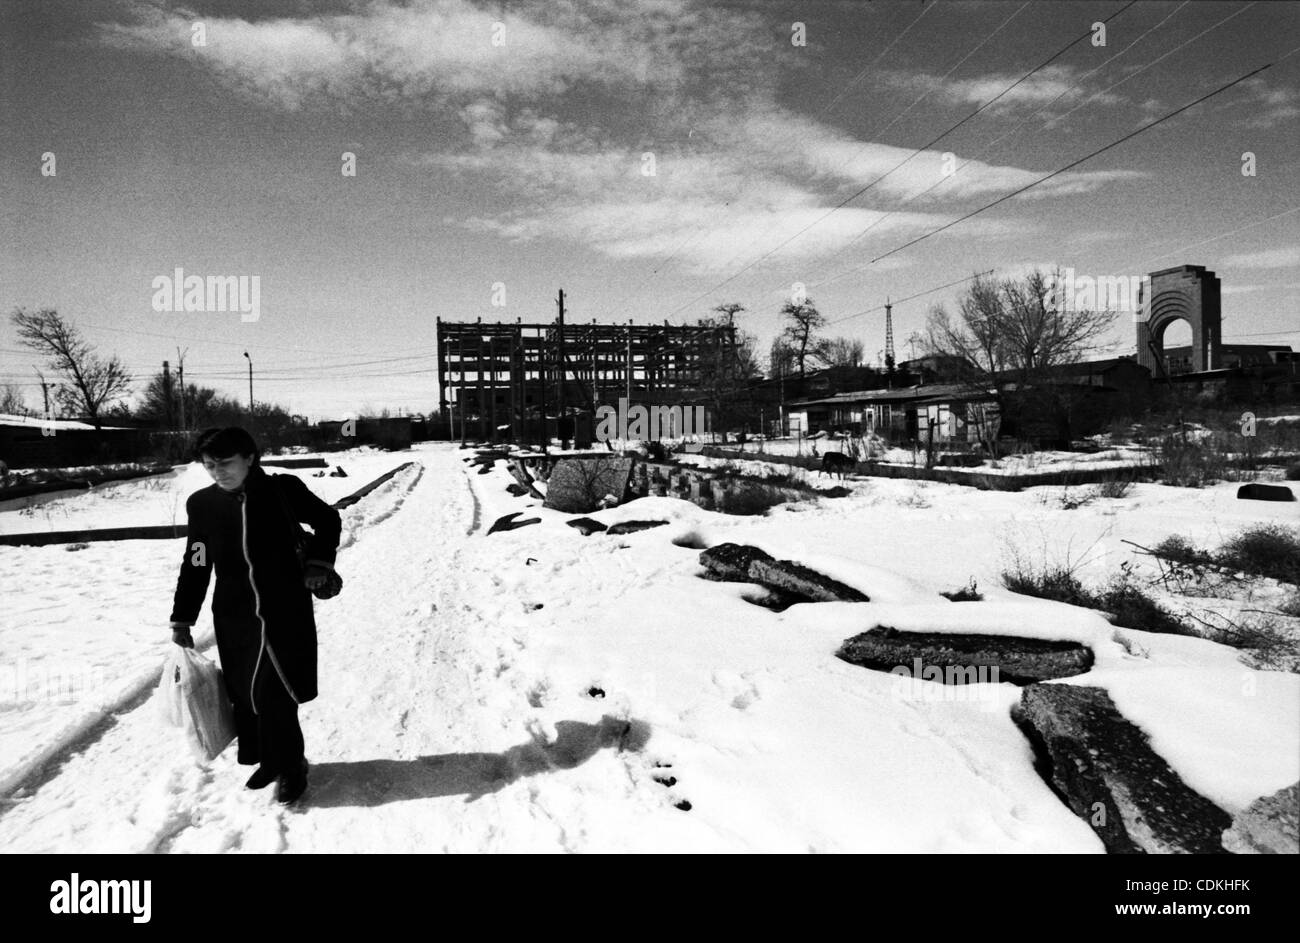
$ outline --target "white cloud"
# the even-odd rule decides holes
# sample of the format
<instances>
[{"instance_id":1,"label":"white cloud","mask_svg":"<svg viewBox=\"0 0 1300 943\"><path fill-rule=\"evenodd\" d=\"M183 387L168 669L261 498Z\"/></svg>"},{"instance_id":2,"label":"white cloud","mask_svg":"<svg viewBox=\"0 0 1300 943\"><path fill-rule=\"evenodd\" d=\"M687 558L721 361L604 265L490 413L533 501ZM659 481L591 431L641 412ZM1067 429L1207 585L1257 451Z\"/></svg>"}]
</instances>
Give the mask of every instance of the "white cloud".
<instances>
[{"instance_id":1,"label":"white cloud","mask_svg":"<svg viewBox=\"0 0 1300 943\"><path fill-rule=\"evenodd\" d=\"M855 140L843 133L779 109L756 110L740 122L727 118L734 126L734 146L742 147L787 170L810 170L820 176L856 188L870 184L876 197L895 197L901 200L921 199L928 202L1003 194L1027 185L1051 172L988 164L964 154L933 149L914 154L914 149ZM1132 171L1066 172L1025 193L1027 198L1044 198L1089 192L1116 181L1142 178L1146 175Z\"/></svg>"},{"instance_id":2,"label":"white cloud","mask_svg":"<svg viewBox=\"0 0 1300 943\"><path fill-rule=\"evenodd\" d=\"M529 98L560 95L583 81L611 87L675 87L684 81L691 50L712 49L720 68L749 48L727 32L725 15L691 6L686 0L656 0L629 11L615 0L587 0L581 3L518 2L507 8L481 7L467 0L416 0L408 5L374 0L353 13L249 21L232 17L205 17L180 8L138 7L135 22L99 24L101 41L130 50L196 59L235 90L291 111L318 103L362 106L376 101L425 106L488 94ZM206 27L206 45L191 45L191 25L200 19Z\"/></svg>"},{"instance_id":3,"label":"white cloud","mask_svg":"<svg viewBox=\"0 0 1300 943\"><path fill-rule=\"evenodd\" d=\"M565 238L617 259L670 254L681 245L684 266L716 272L792 241L774 257L783 261L842 249L865 230L864 251L938 227L969 209L969 200L1015 190L1047 172L957 159L958 172L946 177L943 151L922 152L859 140L777 104L779 84L792 56L788 42L763 15L684 0L655 0L630 7L619 0L530 0L505 7L480 7L469 0L372 0L347 13L251 21L206 16L207 46L190 46L192 12L147 6L133 23L101 25L101 40L132 50L183 57L207 69L230 88L269 107L369 109L378 104L431 113L439 123L439 151L406 157L411 163L461 175L467 191L506 197L509 210L476 212L463 225L516 240ZM1026 195L1047 198L1087 192L1139 175L1125 171L1063 174ZM1044 70L1006 99L1011 104L1042 102L1069 85L1070 70ZM1028 227L982 219L964 223L954 238L1023 233ZM992 76L943 88L964 101L1005 80ZM885 174L865 195L824 218L846 196ZM655 175L642 174L646 150L654 154Z\"/></svg>"},{"instance_id":4,"label":"white cloud","mask_svg":"<svg viewBox=\"0 0 1300 943\"><path fill-rule=\"evenodd\" d=\"M1009 73L995 73L968 79L947 79L932 73L889 70L880 72L880 79L896 87L933 95L948 102L980 106L1002 94L987 110L993 114L1041 108L1060 99L1063 105L1079 100L1089 94L1086 88L1074 86L1079 82L1077 70L1068 66L1049 66L1015 84L1022 77ZM1107 104L1122 101L1121 96L1109 93L1098 93L1094 101Z\"/></svg>"},{"instance_id":5,"label":"white cloud","mask_svg":"<svg viewBox=\"0 0 1300 943\"><path fill-rule=\"evenodd\" d=\"M1289 122L1293 123L1300 114L1300 93L1293 88L1271 84L1267 78L1261 76L1243 83L1247 101L1244 106L1235 106L1244 114L1249 116L1245 123L1249 127L1266 128Z\"/></svg>"}]
</instances>

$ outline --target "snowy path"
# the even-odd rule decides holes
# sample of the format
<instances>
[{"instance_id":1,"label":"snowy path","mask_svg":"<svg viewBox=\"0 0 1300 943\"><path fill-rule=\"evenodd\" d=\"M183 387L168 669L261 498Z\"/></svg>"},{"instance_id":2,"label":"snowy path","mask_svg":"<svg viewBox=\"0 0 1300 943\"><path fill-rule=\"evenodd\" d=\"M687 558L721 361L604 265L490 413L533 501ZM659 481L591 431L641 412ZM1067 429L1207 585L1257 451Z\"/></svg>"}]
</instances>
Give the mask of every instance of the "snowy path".
<instances>
[{"instance_id":1,"label":"snowy path","mask_svg":"<svg viewBox=\"0 0 1300 943\"><path fill-rule=\"evenodd\" d=\"M173 732L159 727L149 701L122 716L46 776L29 795L10 800L0 820L0 849L7 851L228 851L562 850L565 836L524 776L579 762L625 733L621 724L569 724L549 749L523 732L529 719L527 699L488 683L510 668L512 653L524 644L512 635L508 619L487 618L466 600L483 599L491 576L471 564L467 526L475 516L475 502L456 452L428 453L425 473L363 504L367 512L345 533L339 566L348 583L340 598L318 606L322 697L301 710L313 772L310 802L303 810L287 811L273 803L270 789L254 793L241 788L248 769L235 765L231 749L205 770L186 760Z\"/></svg>"}]
</instances>

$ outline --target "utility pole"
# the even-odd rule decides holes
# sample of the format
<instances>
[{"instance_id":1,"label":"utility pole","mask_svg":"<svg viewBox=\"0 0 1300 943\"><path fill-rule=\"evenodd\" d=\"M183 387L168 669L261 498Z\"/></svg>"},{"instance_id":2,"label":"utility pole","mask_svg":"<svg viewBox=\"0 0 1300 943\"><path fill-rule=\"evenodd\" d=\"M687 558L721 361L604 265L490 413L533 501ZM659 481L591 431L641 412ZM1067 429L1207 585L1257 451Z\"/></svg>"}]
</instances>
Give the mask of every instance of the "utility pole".
<instances>
[{"instance_id":1,"label":"utility pole","mask_svg":"<svg viewBox=\"0 0 1300 943\"><path fill-rule=\"evenodd\" d=\"M164 419L170 427L172 414L171 401L172 396L171 379L168 361L164 359L162 372L163 384L164 408Z\"/></svg>"},{"instance_id":2,"label":"utility pole","mask_svg":"<svg viewBox=\"0 0 1300 943\"><path fill-rule=\"evenodd\" d=\"M540 436L542 451L544 456L548 455L549 441L549 432L547 414L547 390L550 381L547 370L549 345L545 335L545 331L540 331L538 337L539 375L541 432Z\"/></svg>"},{"instance_id":3,"label":"utility pole","mask_svg":"<svg viewBox=\"0 0 1300 943\"><path fill-rule=\"evenodd\" d=\"M557 301L558 307L558 328L557 343L558 362L557 433L561 433L561 444L563 449L569 449L569 438L562 434L563 426L565 419L565 407L566 399L565 394L566 362L564 344L564 289L559 289Z\"/></svg>"},{"instance_id":4,"label":"utility pole","mask_svg":"<svg viewBox=\"0 0 1300 943\"><path fill-rule=\"evenodd\" d=\"M520 386L515 377L515 368L519 361L519 329L510 331L510 370L506 374L510 382L510 440L512 445L519 445L519 403L516 396L516 386Z\"/></svg>"},{"instance_id":5,"label":"utility pole","mask_svg":"<svg viewBox=\"0 0 1300 943\"><path fill-rule=\"evenodd\" d=\"M250 355L245 351L242 355L248 360L249 368L249 405L250 419L252 415L254 401L253 398L253 367Z\"/></svg>"},{"instance_id":6,"label":"utility pole","mask_svg":"<svg viewBox=\"0 0 1300 943\"><path fill-rule=\"evenodd\" d=\"M779 365L780 375L780 399L779 414L780 420L779 437L784 438L787 433L785 406L785 387L784 383L785 375L785 363L783 357Z\"/></svg>"},{"instance_id":7,"label":"utility pole","mask_svg":"<svg viewBox=\"0 0 1300 943\"><path fill-rule=\"evenodd\" d=\"M181 431L186 431L187 427L185 409L185 390L183 368L184 370L184 358L187 351L183 352L178 347L178 375L179 397L179 411L180 427Z\"/></svg>"},{"instance_id":8,"label":"utility pole","mask_svg":"<svg viewBox=\"0 0 1300 943\"><path fill-rule=\"evenodd\" d=\"M49 401L48 384L40 370L34 369L43 393L43 407L44 409L43 416L47 419L51 418Z\"/></svg>"},{"instance_id":9,"label":"utility pole","mask_svg":"<svg viewBox=\"0 0 1300 943\"><path fill-rule=\"evenodd\" d=\"M463 333L457 333L457 374L458 384L456 394L458 411L460 415L460 445L463 449L466 443L465 416L465 407L464 398L465 390L464 373L464 344Z\"/></svg>"}]
</instances>

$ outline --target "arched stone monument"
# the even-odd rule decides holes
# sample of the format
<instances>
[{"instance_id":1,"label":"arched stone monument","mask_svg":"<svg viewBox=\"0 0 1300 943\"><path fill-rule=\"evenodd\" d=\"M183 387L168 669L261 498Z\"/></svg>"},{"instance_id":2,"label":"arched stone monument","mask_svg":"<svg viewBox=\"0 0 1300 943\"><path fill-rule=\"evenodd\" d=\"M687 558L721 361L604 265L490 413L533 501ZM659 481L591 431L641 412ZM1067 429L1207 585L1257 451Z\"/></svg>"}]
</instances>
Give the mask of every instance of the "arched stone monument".
<instances>
[{"instance_id":1,"label":"arched stone monument","mask_svg":"<svg viewBox=\"0 0 1300 943\"><path fill-rule=\"evenodd\" d=\"M1186 320L1192 329L1192 370L1197 372L1220 367L1221 317L1220 280L1202 266L1185 265L1151 273L1139 291L1139 309L1136 324L1136 361L1151 370L1153 376L1160 376L1164 372L1163 337L1168 327L1179 320Z\"/></svg>"}]
</instances>

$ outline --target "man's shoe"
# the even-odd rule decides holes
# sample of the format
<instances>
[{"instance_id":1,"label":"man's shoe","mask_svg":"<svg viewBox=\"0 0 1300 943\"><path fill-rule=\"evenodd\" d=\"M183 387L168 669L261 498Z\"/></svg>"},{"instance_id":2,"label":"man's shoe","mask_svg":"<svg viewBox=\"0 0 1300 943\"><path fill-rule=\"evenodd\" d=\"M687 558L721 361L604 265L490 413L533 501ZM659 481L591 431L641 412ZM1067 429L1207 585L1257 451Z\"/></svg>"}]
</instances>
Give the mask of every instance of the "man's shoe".
<instances>
[{"instance_id":1,"label":"man's shoe","mask_svg":"<svg viewBox=\"0 0 1300 943\"><path fill-rule=\"evenodd\" d=\"M276 780L278 775L276 771L264 765L258 768L250 777L246 783L246 789L256 790L264 788Z\"/></svg>"},{"instance_id":2,"label":"man's shoe","mask_svg":"<svg viewBox=\"0 0 1300 943\"><path fill-rule=\"evenodd\" d=\"M299 799L306 790L308 784L307 780L308 764L304 758L298 770L290 774L283 774L279 776L276 793L276 799L279 803L287 805L292 803Z\"/></svg>"}]
</instances>

